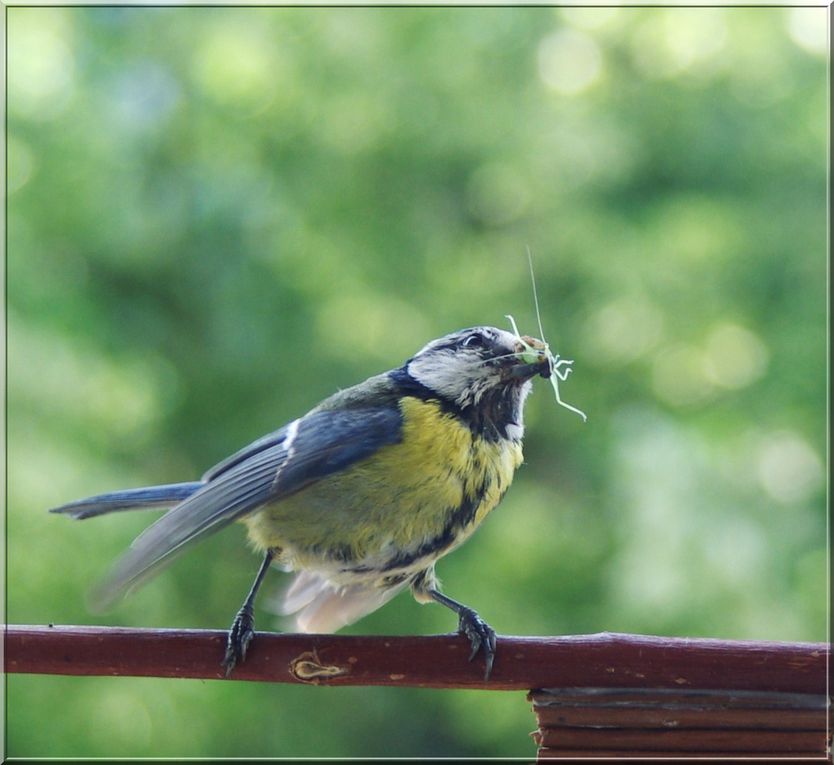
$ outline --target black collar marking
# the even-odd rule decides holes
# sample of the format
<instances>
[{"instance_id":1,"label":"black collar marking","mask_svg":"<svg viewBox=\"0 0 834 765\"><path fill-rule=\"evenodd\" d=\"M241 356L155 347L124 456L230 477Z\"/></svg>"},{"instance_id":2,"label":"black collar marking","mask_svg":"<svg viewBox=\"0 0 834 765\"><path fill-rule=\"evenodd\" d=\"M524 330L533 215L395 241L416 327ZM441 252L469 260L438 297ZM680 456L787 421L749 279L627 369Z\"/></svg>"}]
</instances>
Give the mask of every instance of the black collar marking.
<instances>
[{"instance_id":1,"label":"black collar marking","mask_svg":"<svg viewBox=\"0 0 834 765\"><path fill-rule=\"evenodd\" d=\"M519 402L520 388L513 384L498 386L486 392L476 406L461 407L455 402L441 396L412 377L405 366L389 372L389 377L403 394L413 396L422 400L437 402L443 411L452 414L467 424L472 433L492 442L508 439L507 427L511 425L520 425L521 414Z\"/></svg>"}]
</instances>

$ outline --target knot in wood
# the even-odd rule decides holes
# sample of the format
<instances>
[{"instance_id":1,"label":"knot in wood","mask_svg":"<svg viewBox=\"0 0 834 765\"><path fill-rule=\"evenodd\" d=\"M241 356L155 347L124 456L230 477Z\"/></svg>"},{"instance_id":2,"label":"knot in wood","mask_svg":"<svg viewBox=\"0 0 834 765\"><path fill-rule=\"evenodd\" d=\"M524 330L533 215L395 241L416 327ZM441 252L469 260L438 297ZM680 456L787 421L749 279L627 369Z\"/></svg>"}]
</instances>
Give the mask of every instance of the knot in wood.
<instances>
[{"instance_id":1,"label":"knot in wood","mask_svg":"<svg viewBox=\"0 0 834 765\"><path fill-rule=\"evenodd\" d=\"M328 665L322 664L317 652L313 650L302 654L291 661L289 671L294 678L301 682L312 684L320 684L322 681L350 674L350 668L336 665Z\"/></svg>"}]
</instances>

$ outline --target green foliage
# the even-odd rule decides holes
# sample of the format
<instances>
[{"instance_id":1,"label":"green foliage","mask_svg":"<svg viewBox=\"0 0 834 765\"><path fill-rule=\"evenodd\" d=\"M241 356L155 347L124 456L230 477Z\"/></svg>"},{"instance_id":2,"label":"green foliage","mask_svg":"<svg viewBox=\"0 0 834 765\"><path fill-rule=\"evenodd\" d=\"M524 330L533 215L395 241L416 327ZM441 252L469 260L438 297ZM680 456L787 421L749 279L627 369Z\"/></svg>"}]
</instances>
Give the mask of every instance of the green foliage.
<instances>
[{"instance_id":1,"label":"green foliage","mask_svg":"<svg viewBox=\"0 0 834 765\"><path fill-rule=\"evenodd\" d=\"M542 380L527 408L526 462L506 500L472 541L438 566L448 593L478 609L500 633L549 635L603 630L777 640L825 639L826 14L824 8L410 8L17 8L8 10L8 468L8 622L226 627L258 568L237 527L201 545L104 618L85 611L84 595L151 516L143 513L73 524L44 510L68 500L115 488L191 479L233 450L302 413L330 392L400 363L433 337L474 323L506 326L504 314L514 313L522 331L537 334L524 248L534 253L544 327L553 350L576 361L561 395L589 414L589 423L557 406ZM33 757L501 755L530 757L532 717L521 694L289 687L242 683L11 676L8 680L8 755ZM400 598L348 630L354 633L427 633L455 628L449 612Z\"/></svg>"}]
</instances>

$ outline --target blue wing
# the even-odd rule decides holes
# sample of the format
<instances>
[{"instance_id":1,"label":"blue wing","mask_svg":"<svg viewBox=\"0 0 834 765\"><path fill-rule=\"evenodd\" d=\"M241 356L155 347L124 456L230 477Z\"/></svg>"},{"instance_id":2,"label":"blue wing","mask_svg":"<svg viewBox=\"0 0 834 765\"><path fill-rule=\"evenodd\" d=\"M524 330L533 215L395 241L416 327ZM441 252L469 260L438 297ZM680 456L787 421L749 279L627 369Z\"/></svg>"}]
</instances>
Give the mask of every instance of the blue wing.
<instances>
[{"instance_id":1,"label":"blue wing","mask_svg":"<svg viewBox=\"0 0 834 765\"><path fill-rule=\"evenodd\" d=\"M370 456L382 446L398 442L401 437L401 414L395 407L339 410L316 410L280 430L259 439L209 470L204 476L205 484L173 508L136 538L127 552L119 561L110 576L94 594L92 606L98 609L106 608L126 591L142 583L159 571L187 546L267 504L276 502L333 473Z\"/></svg>"},{"instance_id":2,"label":"blue wing","mask_svg":"<svg viewBox=\"0 0 834 765\"><path fill-rule=\"evenodd\" d=\"M289 496L315 481L346 468L352 464L370 456L382 446L398 442L401 438L402 417L398 409L392 408L365 409L332 411L328 410L315 411L301 419L296 434L288 446L289 452L286 464L282 466L275 483L276 496Z\"/></svg>"},{"instance_id":3,"label":"blue wing","mask_svg":"<svg viewBox=\"0 0 834 765\"><path fill-rule=\"evenodd\" d=\"M286 426L258 439L217 464L204 473L201 480L205 482L209 482L253 456L271 447L281 445L285 440L289 426Z\"/></svg>"}]
</instances>

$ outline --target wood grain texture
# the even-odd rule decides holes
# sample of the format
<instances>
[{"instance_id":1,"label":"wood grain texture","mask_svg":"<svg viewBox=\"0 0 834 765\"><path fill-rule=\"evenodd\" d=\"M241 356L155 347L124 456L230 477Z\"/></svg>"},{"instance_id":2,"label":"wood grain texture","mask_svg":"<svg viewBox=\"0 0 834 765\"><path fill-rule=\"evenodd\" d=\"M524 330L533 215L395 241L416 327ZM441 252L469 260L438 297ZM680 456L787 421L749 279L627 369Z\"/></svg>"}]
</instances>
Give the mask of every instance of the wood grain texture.
<instances>
[{"instance_id":1,"label":"wood grain texture","mask_svg":"<svg viewBox=\"0 0 834 765\"><path fill-rule=\"evenodd\" d=\"M655 637L612 633L559 637L499 637L491 681L484 683L482 657L468 663L469 642L459 635L411 636L355 636L258 633L252 642L247 660L234 671L231 680L308 683L334 685L371 685L508 690L555 687L580 687L751 690L824 694L826 690L827 645L818 643L786 643ZM35 626L9 625L5 633L5 666L7 672L70 675L117 675L222 679L221 661L226 637L225 631L65 626Z\"/></svg>"},{"instance_id":2,"label":"wood grain texture","mask_svg":"<svg viewBox=\"0 0 834 765\"><path fill-rule=\"evenodd\" d=\"M753 757L780 756L826 758L830 741L829 706L825 694L775 691L635 688L629 689L595 688L555 688L530 692L539 727L532 735L538 746L540 760L558 757L627 755L632 757L655 756Z\"/></svg>"}]
</instances>

